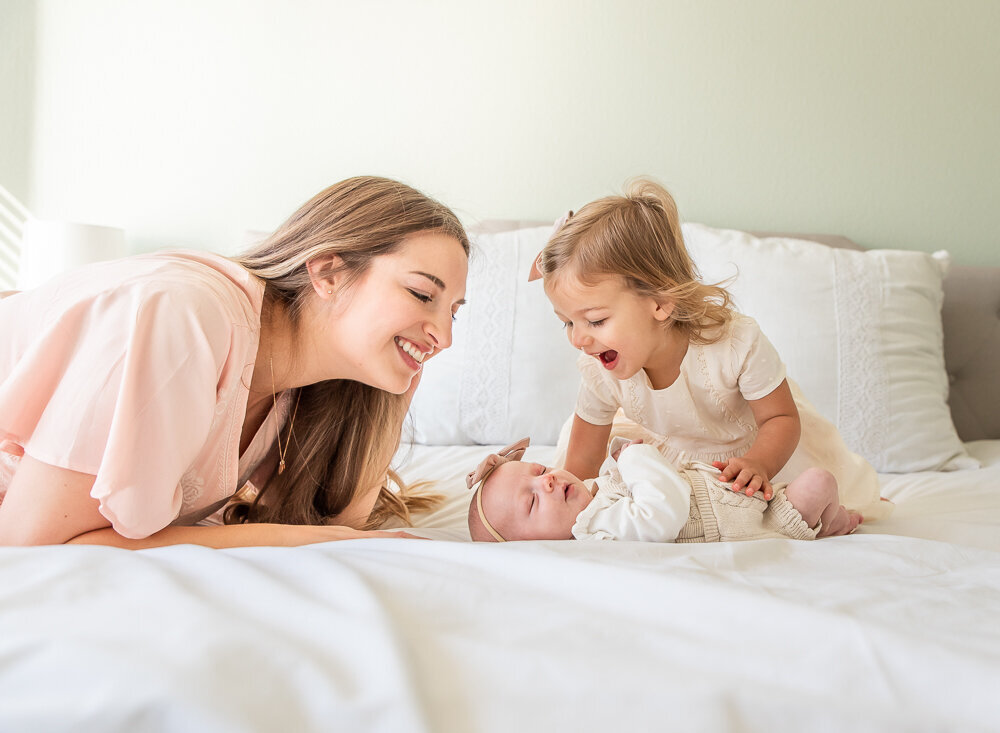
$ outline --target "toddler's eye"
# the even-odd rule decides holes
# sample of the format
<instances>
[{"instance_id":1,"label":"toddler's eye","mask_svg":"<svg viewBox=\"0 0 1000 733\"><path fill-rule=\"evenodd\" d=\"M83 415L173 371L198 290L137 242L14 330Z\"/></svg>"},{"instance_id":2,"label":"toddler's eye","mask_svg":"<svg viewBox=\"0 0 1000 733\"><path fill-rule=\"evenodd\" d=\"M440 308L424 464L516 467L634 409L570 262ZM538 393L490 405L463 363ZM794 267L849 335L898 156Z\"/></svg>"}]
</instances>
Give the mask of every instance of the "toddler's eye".
<instances>
[{"instance_id":1,"label":"toddler's eye","mask_svg":"<svg viewBox=\"0 0 1000 733\"><path fill-rule=\"evenodd\" d=\"M598 327L602 325L607 321L606 317L605 319L601 319L597 321L590 321L588 322L591 327Z\"/></svg>"},{"instance_id":2,"label":"toddler's eye","mask_svg":"<svg viewBox=\"0 0 1000 733\"><path fill-rule=\"evenodd\" d=\"M408 292L416 299L423 303L429 303L432 299L430 296L408 288Z\"/></svg>"}]
</instances>

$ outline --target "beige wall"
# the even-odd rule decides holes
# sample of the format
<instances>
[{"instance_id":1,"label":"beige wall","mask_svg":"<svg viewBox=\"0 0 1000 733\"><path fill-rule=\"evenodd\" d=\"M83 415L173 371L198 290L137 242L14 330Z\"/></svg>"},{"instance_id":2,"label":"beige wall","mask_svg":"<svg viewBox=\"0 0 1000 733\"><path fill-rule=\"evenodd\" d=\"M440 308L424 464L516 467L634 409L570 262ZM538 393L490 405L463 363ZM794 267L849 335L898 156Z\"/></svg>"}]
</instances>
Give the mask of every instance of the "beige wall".
<instances>
[{"instance_id":1,"label":"beige wall","mask_svg":"<svg viewBox=\"0 0 1000 733\"><path fill-rule=\"evenodd\" d=\"M35 4L33 0L0 0L0 185L18 199L23 201L28 195L30 184L30 158L32 119L34 103L33 95L35 54Z\"/></svg>"},{"instance_id":2,"label":"beige wall","mask_svg":"<svg viewBox=\"0 0 1000 733\"><path fill-rule=\"evenodd\" d=\"M29 202L39 215L126 226L134 249L180 244L232 251L243 228L272 228L299 203L329 182L363 172L401 177L450 203L466 218L550 218L619 187L629 175L652 173L676 192L685 219L738 228L846 233L867 247L949 248L959 263L1000 265L1000 134L1000 4L994 0L754 0L470 2L466 0L345 2L244 0L38 0Z\"/></svg>"}]
</instances>

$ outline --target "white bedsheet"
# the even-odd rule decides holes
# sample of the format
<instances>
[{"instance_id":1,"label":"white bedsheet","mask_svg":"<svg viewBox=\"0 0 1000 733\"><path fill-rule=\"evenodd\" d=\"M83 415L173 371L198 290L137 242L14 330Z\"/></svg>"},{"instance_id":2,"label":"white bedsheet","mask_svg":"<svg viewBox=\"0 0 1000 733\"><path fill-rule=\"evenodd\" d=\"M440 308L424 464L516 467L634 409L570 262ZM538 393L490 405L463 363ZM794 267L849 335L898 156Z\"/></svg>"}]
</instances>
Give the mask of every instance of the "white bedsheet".
<instances>
[{"instance_id":1,"label":"white bedsheet","mask_svg":"<svg viewBox=\"0 0 1000 733\"><path fill-rule=\"evenodd\" d=\"M710 545L556 542L477 544L460 541L358 540L299 548L254 548L220 551L184 546L132 553L97 547L0 548L0 731L447 731L956 731L997 730L1000 712L1000 493L993 484L1000 462L1000 440L969 444L987 467L978 471L883 477L886 494L898 503L893 517L848 536L809 543L779 540ZM464 476L486 448L418 448L409 454L402 467L405 477L438 476L449 501L419 523L427 537L465 538ZM527 456L544 462L553 449L538 448Z\"/></svg>"}]
</instances>

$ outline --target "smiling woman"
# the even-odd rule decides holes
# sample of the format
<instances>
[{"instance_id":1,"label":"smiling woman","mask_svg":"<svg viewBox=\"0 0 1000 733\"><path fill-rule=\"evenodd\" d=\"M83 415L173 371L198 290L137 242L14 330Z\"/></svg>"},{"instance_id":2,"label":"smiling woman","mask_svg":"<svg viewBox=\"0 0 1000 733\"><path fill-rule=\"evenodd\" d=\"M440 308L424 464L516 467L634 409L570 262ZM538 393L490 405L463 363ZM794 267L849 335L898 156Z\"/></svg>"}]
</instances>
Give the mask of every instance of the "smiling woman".
<instances>
[{"instance_id":1,"label":"smiling woman","mask_svg":"<svg viewBox=\"0 0 1000 733\"><path fill-rule=\"evenodd\" d=\"M438 233L422 233L406 237L396 251L374 259L360 278L352 279L343 271L343 259L336 255L314 259L310 265L327 286L320 288L316 304L324 341L314 343L308 368L319 374L336 364L340 378L362 381L392 393L404 393L426 358L451 345L451 322L463 299L467 269L465 258L455 256L460 251L454 236Z\"/></svg>"},{"instance_id":2,"label":"smiling woman","mask_svg":"<svg viewBox=\"0 0 1000 733\"><path fill-rule=\"evenodd\" d=\"M464 300L469 242L462 225L448 208L403 184L383 178L358 177L331 186L306 203L266 240L234 261L206 253L164 252L90 266L0 301L0 322L7 337L0 346L0 448L7 455L0 477L0 544L101 543L135 548L186 542L219 547L264 544L293 545L359 536L390 514L403 515L422 502L386 489L388 465L399 443L402 422L425 360L451 344L453 316Z\"/></svg>"}]
</instances>

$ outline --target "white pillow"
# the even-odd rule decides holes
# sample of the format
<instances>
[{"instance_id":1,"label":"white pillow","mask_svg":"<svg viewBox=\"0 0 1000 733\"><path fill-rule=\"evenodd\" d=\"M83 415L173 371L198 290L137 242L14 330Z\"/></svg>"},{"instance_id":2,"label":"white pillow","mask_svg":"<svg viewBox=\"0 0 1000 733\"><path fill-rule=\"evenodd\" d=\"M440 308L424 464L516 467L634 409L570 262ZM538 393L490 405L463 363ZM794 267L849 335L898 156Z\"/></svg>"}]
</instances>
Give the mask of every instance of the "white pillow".
<instances>
[{"instance_id":1,"label":"white pillow","mask_svg":"<svg viewBox=\"0 0 1000 733\"><path fill-rule=\"evenodd\" d=\"M428 361L409 412L412 442L428 445L508 444L528 435L536 445L555 445L561 425L573 412L579 380L575 364L577 353L569 343L539 281L527 283L531 264L552 233L552 225L473 237L466 302L460 310L454 327L453 346Z\"/></svg>"},{"instance_id":2,"label":"white pillow","mask_svg":"<svg viewBox=\"0 0 1000 733\"><path fill-rule=\"evenodd\" d=\"M789 374L821 413L836 424L849 447L867 459L880 473L976 468L980 464L967 453L956 432L947 403L948 381L944 364L941 313L943 276L948 254L893 250L860 251L832 248L817 243L781 238L758 239L747 233L684 223L684 239L704 281L716 282L737 276L727 287L740 310L755 318L784 360Z\"/></svg>"}]
</instances>

